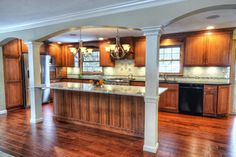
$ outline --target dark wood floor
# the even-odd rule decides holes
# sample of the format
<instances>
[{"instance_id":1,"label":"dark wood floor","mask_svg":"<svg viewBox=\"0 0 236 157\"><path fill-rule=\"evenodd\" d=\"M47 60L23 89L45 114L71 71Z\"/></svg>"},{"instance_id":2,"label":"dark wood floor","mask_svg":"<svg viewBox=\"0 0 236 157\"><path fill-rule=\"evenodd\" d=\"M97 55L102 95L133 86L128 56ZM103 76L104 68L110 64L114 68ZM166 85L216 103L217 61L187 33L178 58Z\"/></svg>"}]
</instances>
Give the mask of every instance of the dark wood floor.
<instances>
[{"instance_id":1,"label":"dark wood floor","mask_svg":"<svg viewBox=\"0 0 236 157\"><path fill-rule=\"evenodd\" d=\"M156 156L161 157L236 157L236 117L230 117L226 119L218 119L198 117L176 114L159 112L159 138L160 146L157 154L150 154L142 151L143 139L130 137L83 127L76 127L69 124L59 123L52 120L52 105L45 105L43 108L44 118L44 122L40 124L30 125L29 121L30 117L30 113L29 110L22 110L11 112L6 116L0 116L0 150L15 156L32 157L49 157L53 156L64 157L93 157L97 156L110 157L152 157Z\"/></svg>"}]
</instances>

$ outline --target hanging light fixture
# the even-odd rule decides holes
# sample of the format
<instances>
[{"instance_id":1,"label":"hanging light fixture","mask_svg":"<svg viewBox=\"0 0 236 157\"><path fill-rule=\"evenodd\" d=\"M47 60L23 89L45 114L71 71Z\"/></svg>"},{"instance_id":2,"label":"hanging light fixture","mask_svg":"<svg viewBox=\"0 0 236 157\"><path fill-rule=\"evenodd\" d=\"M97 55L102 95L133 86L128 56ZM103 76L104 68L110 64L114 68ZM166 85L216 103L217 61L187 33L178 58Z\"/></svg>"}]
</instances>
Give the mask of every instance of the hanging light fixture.
<instances>
[{"instance_id":1,"label":"hanging light fixture","mask_svg":"<svg viewBox=\"0 0 236 157\"><path fill-rule=\"evenodd\" d=\"M80 39L79 40L79 46L75 47L70 47L70 49L71 53L75 56L77 56L78 53L78 57L80 54L84 55L88 55L92 53L93 51L93 49L91 48L87 48L83 46L83 43L81 35L82 30L80 28L79 35Z\"/></svg>"},{"instance_id":2,"label":"hanging light fixture","mask_svg":"<svg viewBox=\"0 0 236 157\"><path fill-rule=\"evenodd\" d=\"M121 45L120 41L119 30L117 27L116 42L115 44L110 44L109 46L105 47L106 52L110 53L111 58L115 60L117 60L125 58L126 56L130 51L130 45L128 44L123 44Z\"/></svg>"}]
</instances>

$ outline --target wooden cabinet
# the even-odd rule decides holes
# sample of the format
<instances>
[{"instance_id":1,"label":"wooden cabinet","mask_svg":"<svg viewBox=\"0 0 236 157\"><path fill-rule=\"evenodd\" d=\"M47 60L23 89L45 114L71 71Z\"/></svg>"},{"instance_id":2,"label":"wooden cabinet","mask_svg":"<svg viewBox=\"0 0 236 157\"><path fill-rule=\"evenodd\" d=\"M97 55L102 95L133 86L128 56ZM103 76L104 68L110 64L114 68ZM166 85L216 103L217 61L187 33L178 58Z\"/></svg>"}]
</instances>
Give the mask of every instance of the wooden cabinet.
<instances>
[{"instance_id":1,"label":"wooden cabinet","mask_svg":"<svg viewBox=\"0 0 236 157\"><path fill-rule=\"evenodd\" d=\"M61 66L64 67L74 67L74 56L71 52L68 45L62 45L61 48L61 60L62 58L61 62Z\"/></svg>"},{"instance_id":2,"label":"wooden cabinet","mask_svg":"<svg viewBox=\"0 0 236 157\"><path fill-rule=\"evenodd\" d=\"M220 86L212 85L205 85L204 88L204 94L203 111L203 115L206 116L211 116L215 117L218 116L222 116L227 115L228 111L229 101L230 89L230 85L218 85Z\"/></svg>"},{"instance_id":3,"label":"wooden cabinet","mask_svg":"<svg viewBox=\"0 0 236 157\"><path fill-rule=\"evenodd\" d=\"M134 60L135 66L140 67L145 66L146 56L146 42L145 38L136 38L134 44Z\"/></svg>"},{"instance_id":4,"label":"wooden cabinet","mask_svg":"<svg viewBox=\"0 0 236 157\"><path fill-rule=\"evenodd\" d=\"M186 42L186 44L184 56L184 65L187 66L229 66L230 64L230 53L231 37L231 33L227 32L222 33L202 34L187 37Z\"/></svg>"},{"instance_id":5,"label":"wooden cabinet","mask_svg":"<svg viewBox=\"0 0 236 157\"><path fill-rule=\"evenodd\" d=\"M5 87L6 105L7 109L10 109L23 106L22 84L21 67L21 56L20 58L21 52L21 41L17 39L16 39L9 42L3 46L3 50L4 70L4 79Z\"/></svg>"},{"instance_id":6,"label":"wooden cabinet","mask_svg":"<svg viewBox=\"0 0 236 157\"><path fill-rule=\"evenodd\" d=\"M204 103L203 108L203 112L204 116L216 116L217 100L217 86L205 85L204 88L204 96L203 101Z\"/></svg>"},{"instance_id":7,"label":"wooden cabinet","mask_svg":"<svg viewBox=\"0 0 236 157\"><path fill-rule=\"evenodd\" d=\"M191 37L187 37L186 41L186 45L184 55L184 65L189 66L196 66L203 65L205 61L205 56L206 48L205 46L206 40L205 36L193 36Z\"/></svg>"},{"instance_id":8,"label":"wooden cabinet","mask_svg":"<svg viewBox=\"0 0 236 157\"><path fill-rule=\"evenodd\" d=\"M131 81L130 84L132 86L145 86L145 82L143 81Z\"/></svg>"},{"instance_id":9,"label":"wooden cabinet","mask_svg":"<svg viewBox=\"0 0 236 157\"><path fill-rule=\"evenodd\" d=\"M162 111L174 112L178 112L179 108L178 110L179 94L179 85L177 84L170 84L162 83L161 82L160 87L167 88L169 89L161 95L159 101L159 110Z\"/></svg>"},{"instance_id":10,"label":"wooden cabinet","mask_svg":"<svg viewBox=\"0 0 236 157\"><path fill-rule=\"evenodd\" d=\"M230 86L228 85L220 85L222 86L218 86L218 97L217 112L218 115L224 115L228 113L228 109L230 96Z\"/></svg>"},{"instance_id":11,"label":"wooden cabinet","mask_svg":"<svg viewBox=\"0 0 236 157\"><path fill-rule=\"evenodd\" d=\"M61 46L57 44L48 44L50 45L46 46L47 48L47 52L48 50L49 56L50 54L52 58L53 57L54 60L55 58L55 62L56 66L62 66L62 57Z\"/></svg>"},{"instance_id":12,"label":"wooden cabinet","mask_svg":"<svg viewBox=\"0 0 236 157\"><path fill-rule=\"evenodd\" d=\"M206 53L207 51L206 61L206 65L211 66L229 66L230 64L230 52L231 46L230 46L231 41L231 37L230 33L220 33L222 34L208 35L207 38L207 46Z\"/></svg>"},{"instance_id":13,"label":"wooden cabinet","mask_svg":"<svg viewBox=\"0 0 236 157\"><path fill-rule=\"evenodd\" d=\"M108 41L102 41L99 43L100 57L100 66L105 67L113 67L115 66L114 61L111 60L110 55L107 51L106 53L105 47L108 46Z\"/></svg>"},{"instance_id":14,"label":"wooden cabinet","mask_svg":"<svg viewBox=\"0 0 236 157\"><path fill-rule=\"evenodd\" d=\"M3 49L3 53L4 57L19 58L21 54L21 41L17 39L13 40L4 45Z\"/></svg>"}]
</instances>

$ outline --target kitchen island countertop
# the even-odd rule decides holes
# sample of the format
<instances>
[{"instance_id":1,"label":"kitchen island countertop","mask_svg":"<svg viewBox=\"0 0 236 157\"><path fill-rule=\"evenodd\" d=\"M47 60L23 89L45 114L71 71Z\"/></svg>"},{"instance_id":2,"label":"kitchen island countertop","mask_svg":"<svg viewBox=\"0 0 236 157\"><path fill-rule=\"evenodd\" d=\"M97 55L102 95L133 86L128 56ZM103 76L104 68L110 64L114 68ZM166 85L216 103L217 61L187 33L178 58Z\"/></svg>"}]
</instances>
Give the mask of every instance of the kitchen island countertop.
<instances>
[{"instance_id":1,"label":"kitchen island countertop","mask_svg":"<svg viewBox=\"0 0 236 157\"><path fill-rule=\"evenodd\" d=\"M96 93L113 94L120 95L135 96L139 96L143 97L145 94L145 87L130 86L112 85L108 85L96 86L92 84L86 83L80 83L64 82L61 82L57 83L51 83L50 88L53 89L60 90L79 91ZM168 89L166 88L159 88L159 95L160 95Z\"/></svg>"}]
</instances>

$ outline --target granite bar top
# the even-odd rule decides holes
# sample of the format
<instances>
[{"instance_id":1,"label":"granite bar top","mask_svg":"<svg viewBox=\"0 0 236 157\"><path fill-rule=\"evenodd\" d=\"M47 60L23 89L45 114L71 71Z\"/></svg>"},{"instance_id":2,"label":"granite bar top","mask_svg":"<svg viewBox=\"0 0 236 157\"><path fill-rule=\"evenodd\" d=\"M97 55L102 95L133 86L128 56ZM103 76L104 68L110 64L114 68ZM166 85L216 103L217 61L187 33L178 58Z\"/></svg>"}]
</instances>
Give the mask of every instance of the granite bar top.
<instances>
[{"instance_id":1,"label":"granite bar top","mask_svg":"<svg viewBox=\"0 0 236 157\"><path fill-rule=\"evenodd\" d=\"M57 83L51 83L50 87L51 89L60 90L76 91L89 92L95 93L112 94L118 95L135 96L142 96L142 98L145 94L145 87L129 86L114 85L110 85L94 86L93 84L83 83L62 82L61 82ZM167 90L167 88L159 88L159 96Z\"/></svg>"}]
</instances>

